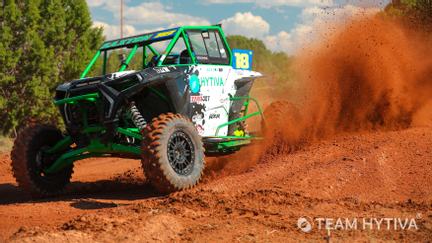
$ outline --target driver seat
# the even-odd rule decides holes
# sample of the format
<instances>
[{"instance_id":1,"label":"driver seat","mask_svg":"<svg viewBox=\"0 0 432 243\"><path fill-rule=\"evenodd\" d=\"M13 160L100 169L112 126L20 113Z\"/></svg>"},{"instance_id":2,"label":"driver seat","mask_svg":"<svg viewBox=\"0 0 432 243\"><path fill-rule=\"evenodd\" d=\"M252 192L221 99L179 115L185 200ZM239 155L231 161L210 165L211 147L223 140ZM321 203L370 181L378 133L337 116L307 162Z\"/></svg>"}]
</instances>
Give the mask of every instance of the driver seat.
<instances>
[{"instance_id":1,"label":"driver seat","mask_svg":"<svg viewBox=\"0 0 432 243\"><path fill-rule=\"evenodd\" d=\"M180 54L180 64L190 64L191 62L191 58L187 49L183 50Z\"/></svg>"}]
</instances>

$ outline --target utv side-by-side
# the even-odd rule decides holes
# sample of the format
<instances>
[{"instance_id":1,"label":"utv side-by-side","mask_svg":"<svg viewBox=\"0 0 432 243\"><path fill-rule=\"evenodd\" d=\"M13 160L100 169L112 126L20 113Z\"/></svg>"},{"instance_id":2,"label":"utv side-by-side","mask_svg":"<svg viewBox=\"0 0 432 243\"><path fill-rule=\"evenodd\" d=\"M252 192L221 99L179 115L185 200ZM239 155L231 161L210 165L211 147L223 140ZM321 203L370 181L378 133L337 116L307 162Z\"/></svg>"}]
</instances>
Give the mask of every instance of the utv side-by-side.
<instances>
[{"instance_id":1,"label":"utv side-by-side","mask_svg":"<svg viewBox=\"0 0 432 243\"><path fill-rule=\"evenodd\" d=\"M35 196L55 195L62 191L70 181L75 161L91 157L115 156L141 159L145 176L158 191L165 193L192 187L200 180L205 165L204 156L217 156L232 153L258 138L248 133L245 128L245 120L255 116L263 116L258 102L249 96L253 81L262 74L250 70L252 62L252 52L245 50L231 50L220 26L185 26L116 40L106 41L97 52L79 79L64 83L57 87L54 103L58 106L66 127L64 132L51 125L31 125L20 132L15 142L12 153L12 162L13 172L19 186ZM108 58L116 52L124 51L117 72L107 74ZM129 70L130 62L138 52L142 58L139 70ZM87 77L99 61L102 75L95 77ZM162 42L169 43L162 53L158 51ZM249 108L249 103L255 103L257 110L251 113Z\"/></svg>"}]
</instances>

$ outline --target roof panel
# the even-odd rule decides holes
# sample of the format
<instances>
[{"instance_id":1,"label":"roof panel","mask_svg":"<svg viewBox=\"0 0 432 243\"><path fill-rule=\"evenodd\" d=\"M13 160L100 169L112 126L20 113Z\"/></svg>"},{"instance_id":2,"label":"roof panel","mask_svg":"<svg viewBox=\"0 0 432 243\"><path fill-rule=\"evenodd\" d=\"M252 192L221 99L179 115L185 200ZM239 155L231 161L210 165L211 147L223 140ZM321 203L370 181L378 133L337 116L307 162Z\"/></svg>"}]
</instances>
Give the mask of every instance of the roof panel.
<instances>
[{"instance_id":1,"label":"roof panel","mask_svg":"<svg viewBox=\"0 0 432 243\"><path fill-rule=\"evenodd\" d=\"M147 42L150 43L156 41L164 40L168 39L173 38L179 29L180 28L174 28L172 29L162 30L157 32L147 33L135 36L123 38L122 39L110 40L103 43L100 49L101 50L105 50L125 47L136 44L142 44Z\"/></svg>"}]
</instances>

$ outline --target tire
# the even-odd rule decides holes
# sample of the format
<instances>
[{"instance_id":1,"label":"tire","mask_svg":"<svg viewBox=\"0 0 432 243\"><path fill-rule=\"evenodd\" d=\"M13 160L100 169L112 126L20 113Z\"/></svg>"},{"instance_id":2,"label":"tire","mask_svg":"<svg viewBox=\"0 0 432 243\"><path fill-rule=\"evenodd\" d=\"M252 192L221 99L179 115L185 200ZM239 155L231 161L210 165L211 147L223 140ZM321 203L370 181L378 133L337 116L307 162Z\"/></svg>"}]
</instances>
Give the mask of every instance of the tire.
<instances>
[{"instance_id":1,"label":"tire","mask_svg":"<svg viewBox=\"0 0 432 243\"><path fill-rule=\"evenodd\" d=\"M264 120L261 125L264 137L266 141L266 153L275 154L290 152L296 149L299 144L301 143L303 130L303 120L297 107L290 102L286 101L275 101L266 108L264 112Z\"/></svg>"},{"instance_id":2,"label":"tire","mask_svg":"<svg viewBox=\"0 0 432 243\"><path fill-rule=\"evenodd\" d=\"M144 133L145 137L142 144L142 166L146 177L154 188L159 192L165 194L195 186L201 178L205 167L204 150L202 140L192 122L183 116L178 114L167 113L154 118Z\"/></svg>"},{"instance_id":3,"label":"tire","mask_svg":"<svg viewBox=\"0 0 432 243\"><path fill-rule=\"evenodd\" d=\"M20 132L15 140L11 154L13 176L14 176L20 188L27 192L33 197L44 197L56 195L62 193L66 185L70 183L70 180L73 173L73 164L54 174L45 174L41 172L43 168L52 164L61 154L49 156L43 154L42 150L53 146L63 138L62 132L53 126L43 125L32 125L34 126L27 127Z\"/></svg>"}]
</instances>

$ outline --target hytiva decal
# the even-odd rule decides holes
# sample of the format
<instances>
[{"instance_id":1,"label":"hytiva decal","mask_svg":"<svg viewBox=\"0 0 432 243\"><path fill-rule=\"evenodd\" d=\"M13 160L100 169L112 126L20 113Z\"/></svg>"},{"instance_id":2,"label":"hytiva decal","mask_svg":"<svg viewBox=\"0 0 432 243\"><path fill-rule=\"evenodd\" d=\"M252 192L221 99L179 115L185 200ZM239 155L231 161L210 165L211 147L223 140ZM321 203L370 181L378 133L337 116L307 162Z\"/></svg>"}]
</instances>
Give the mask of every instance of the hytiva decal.
<instances>
[{"instance_id":1,"label":"hytiva decal","mask_svg":"<svg viewBox=\"0 0 432 243\"><path fill-rule=\"evenodd\" d=\"M194 103L201 102L207 102L209 101L209 97L211 96L196 95L192 95L191 97L190 95L190 101Z\"/></svg>"},{"instance_id":2,"label":"hytiva decal","mask_svg":"<svg viewBox=\"0 0 432 243\"><path fill-rule=\"evenodd\" d=\"M200 77L200 85L203 86L224 86L224 81L222 77Z\"/></svg>"}]
</instances>

